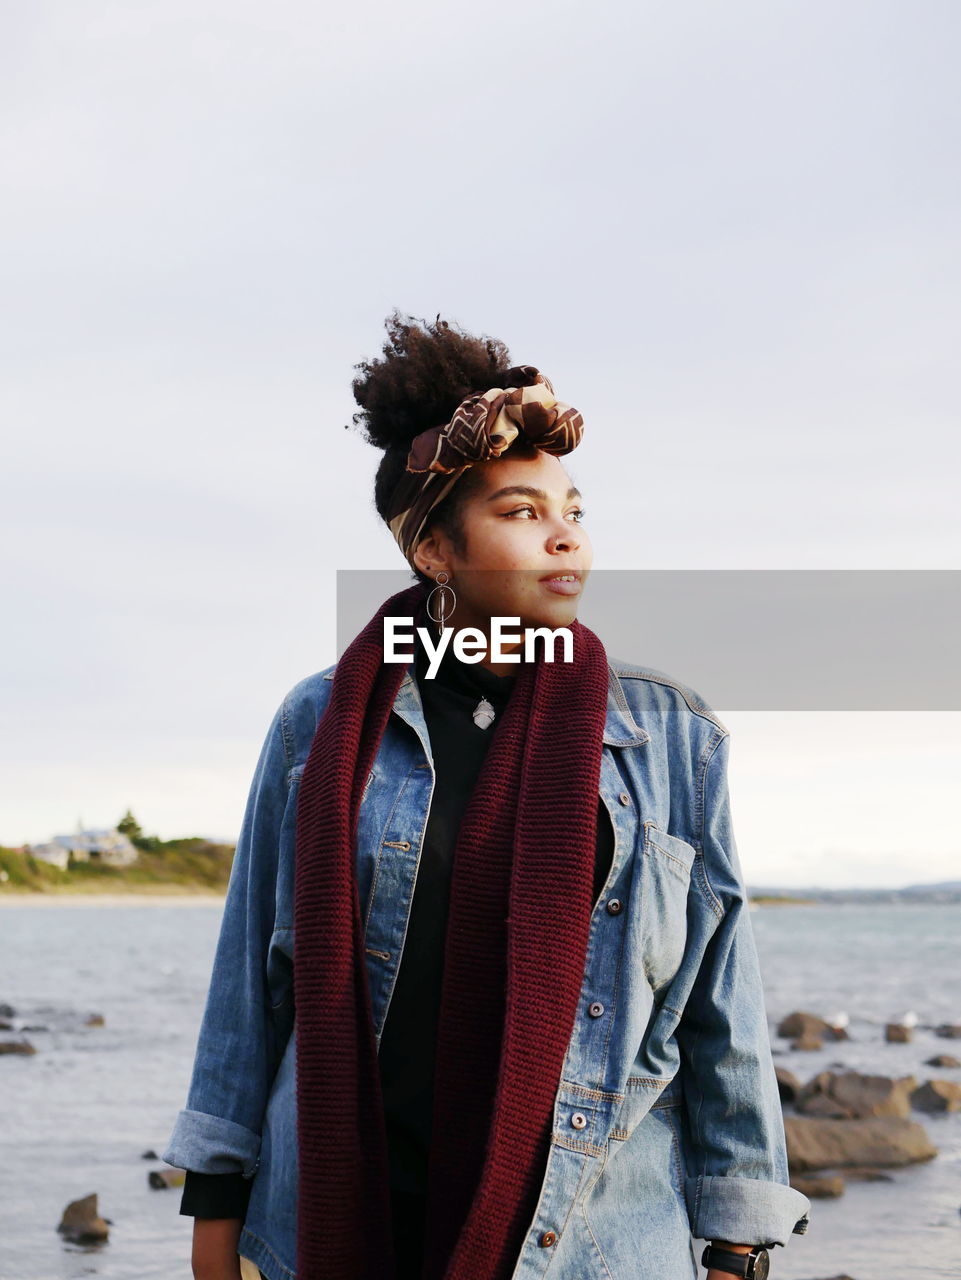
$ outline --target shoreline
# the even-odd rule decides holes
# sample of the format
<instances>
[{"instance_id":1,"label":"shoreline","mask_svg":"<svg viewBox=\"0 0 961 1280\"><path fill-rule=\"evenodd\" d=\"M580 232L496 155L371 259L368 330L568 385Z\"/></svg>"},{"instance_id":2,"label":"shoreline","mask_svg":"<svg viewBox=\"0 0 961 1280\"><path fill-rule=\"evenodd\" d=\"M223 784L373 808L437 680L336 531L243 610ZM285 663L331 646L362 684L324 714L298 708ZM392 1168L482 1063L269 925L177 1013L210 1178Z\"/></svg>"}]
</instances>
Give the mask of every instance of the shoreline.
<instances>
[{"instance_id":1,"label":"shoreline","mask_svg":"<svg viewBox=\"0 0 961 1280\"><path fill-rule=\"evenodd\" d=\"M172 890L165 886L155 891L142 889L114 892L86 892L80 891L62 892L8 891L0 892L0 910L7 906L22 907L44 907L66 905L73 907L89 906L156 905L207 906L225 903L225 894L206 891Z\"/></svg>"}]
</instances>

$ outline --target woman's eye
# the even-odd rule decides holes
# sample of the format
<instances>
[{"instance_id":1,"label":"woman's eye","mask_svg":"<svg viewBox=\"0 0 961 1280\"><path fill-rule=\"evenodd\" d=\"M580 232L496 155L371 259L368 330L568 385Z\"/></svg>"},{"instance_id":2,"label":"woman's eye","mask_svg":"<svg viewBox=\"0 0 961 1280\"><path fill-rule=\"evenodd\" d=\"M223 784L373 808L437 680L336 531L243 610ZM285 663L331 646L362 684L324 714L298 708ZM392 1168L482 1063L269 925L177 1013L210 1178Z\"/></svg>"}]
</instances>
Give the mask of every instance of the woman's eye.
<instances>
[{"instance_id":1,"label":"woman's eye","mask_svg":"<svg viewBox=\"0 0 961 1280\"><path fill-rule=\"evenodd\" d=\"M527 505L522 507L516 508L504 514L507 518L525 514L536 515L533 506ZM583 508L579 508L567 514L575 518L575 522L580 522L587 513Z\"/></svg>"}]
</instances>

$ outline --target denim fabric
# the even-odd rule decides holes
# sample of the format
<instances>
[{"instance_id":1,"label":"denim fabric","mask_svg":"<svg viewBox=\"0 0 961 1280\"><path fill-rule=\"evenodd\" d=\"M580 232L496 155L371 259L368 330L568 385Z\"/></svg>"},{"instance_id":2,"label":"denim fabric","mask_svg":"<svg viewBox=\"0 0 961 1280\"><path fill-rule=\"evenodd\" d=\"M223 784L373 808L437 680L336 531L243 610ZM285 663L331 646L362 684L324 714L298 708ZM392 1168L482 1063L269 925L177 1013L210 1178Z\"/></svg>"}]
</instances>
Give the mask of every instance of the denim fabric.
<instances>
[{"instance_id":1,"label":"denim fabric","mask_svg":"<svg viewBox=\"0 0 961 1280\"><path fill-rule=\"evenodd\" d=\"M729 732L695 691L659 671L611 659L600 790L616 835L611 871L593 909L580 1006L557 1090L551 1144L539 1201L516 1262L513 1279L677 1280L698 1274L693 1239L782 1244L807 1225L808 1199L789 1186L784 1132L753 936L733 832L727 778ZM326 705L336 664L294 686L273 719L254 777L231 874L189 1092L163 1157L177 1166L209 1173L239 1171L254 1181L239 1248L271 1280L295 1277L297 1177L294 1010L292 989L294 825L298 786L319 718ZM397 694L361 803L356 854L373 1014L378 1046L400 960L434 775L419 689L409 669Z\"/></svg>"}]
</instances>

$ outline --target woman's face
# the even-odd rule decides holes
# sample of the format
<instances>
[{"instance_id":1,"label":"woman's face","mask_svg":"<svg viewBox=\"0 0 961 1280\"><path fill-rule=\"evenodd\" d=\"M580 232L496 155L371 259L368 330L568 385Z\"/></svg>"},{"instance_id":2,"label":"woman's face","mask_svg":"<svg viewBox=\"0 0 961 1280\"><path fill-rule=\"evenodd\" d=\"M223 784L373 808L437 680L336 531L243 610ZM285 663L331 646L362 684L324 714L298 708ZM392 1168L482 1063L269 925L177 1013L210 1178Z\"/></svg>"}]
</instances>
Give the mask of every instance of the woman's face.
<instances>
[{"instance_id":1,"label":"woman's face","mask_svg":"<svg viewBox=\"0 0 961 1280\"><path fill-rule=\"evenodd\" d=\"M448 572L456 597L455 609L447 614L447 624L456 628L476 626L487 633L491 616L518 617L521 626L567 627L575 619L581 592L594 558L588 534L581 522L580 496L557 456L539 451L532 457L504 457L477 464L483 486L466 500L462 518L466 550L459 553L442 530L420 543L417 560L433 579L440 570ZM550 581L568 573L576 576L573 582Z\"/></svg>"}]
</instances>

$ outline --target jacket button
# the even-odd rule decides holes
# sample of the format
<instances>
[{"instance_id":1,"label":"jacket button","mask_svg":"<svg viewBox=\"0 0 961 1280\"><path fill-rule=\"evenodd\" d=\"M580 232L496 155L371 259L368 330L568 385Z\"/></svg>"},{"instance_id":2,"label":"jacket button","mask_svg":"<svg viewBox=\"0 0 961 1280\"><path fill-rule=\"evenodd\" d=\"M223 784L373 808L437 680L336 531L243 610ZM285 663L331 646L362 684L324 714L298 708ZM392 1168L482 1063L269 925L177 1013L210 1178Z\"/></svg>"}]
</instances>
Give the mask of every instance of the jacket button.
<instances>
[{"instance_id":1,"label":"jacket button","mask_svg":"<svg viewBox=\"0 0 961 1280\"><path fill-rule=\"evenodd\" d=\"M618 797L621 804L626 805L630 804L631 800L630 795L625 792L621 792Z\"/></svg>"},{"instance_id":2,"label":"jacket button","mask_svg":"<svg viewBox=\"0 0 961 1280\"><path fill-rule=\"evenodd\" d=\"M549 1247L555 1244L557 1238L555 1231L547 1230L540 1235L538 1244L543 1247Z\"/></svg>"},{"instance_id":3,"label":"jacket button","mask_svg":"<svg viewBox=\"0 0 961 1280\"><path fill-rule=\"evenodd\" d=\"M571 1115L571 1125L577 1129L583 1129L587 1123L587 1117L582 1113L576 1112Z\"/></svg>"},{"instance_id":4,"label":"jacket button","mask_svg":"<svg viewBox=\"0 0 961 1280\"><path fill-rule=\"evenodd\" d=\"M604 1012L604 1005L600 1002L594 1001L589 1006L589 1012L590 1016L595 1018L601 1016Z\"/></svg>"},{"instance_id":5,"label":"jacket button","mask_svg":"<svg viewBox=\"0 0 961 1280\"><path fill-rule=\"evenodd\" d=\"M606 909L609 914L616 915L622 910L622 904L620 900L616 898L611 898L606 905Z\"/></svg>"}]
</instances>

